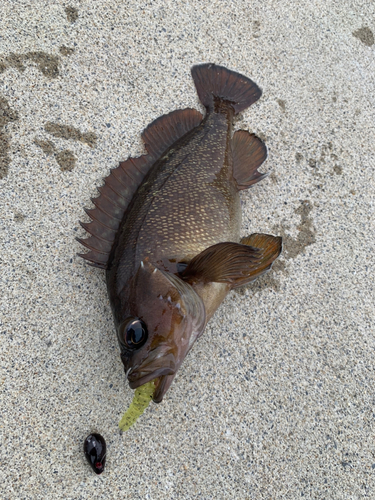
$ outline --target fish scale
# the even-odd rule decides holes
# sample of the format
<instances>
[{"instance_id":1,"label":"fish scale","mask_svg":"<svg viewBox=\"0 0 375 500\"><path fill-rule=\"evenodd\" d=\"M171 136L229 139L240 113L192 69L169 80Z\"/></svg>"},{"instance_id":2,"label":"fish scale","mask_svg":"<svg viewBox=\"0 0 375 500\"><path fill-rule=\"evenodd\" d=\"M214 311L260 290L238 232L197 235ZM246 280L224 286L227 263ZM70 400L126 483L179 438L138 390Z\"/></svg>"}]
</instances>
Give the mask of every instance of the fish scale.
<instances>
[{"instance_id":1,"label":"fish scale","mask_svg":"<svg viewBox=\"0 0 375 500\"><path fill-rule=\"evenodd\" d=\"M198 130L194 140L168 156L168 160L162 164L154 181L148 192L133 209L134 214L129 212L122 231L126 234L122 244L126 246L128 240L137 239L135 266L146 257L157 262L164 256L185 261L208 246L221 241L238 239L241 213L238 192L228 182L219 184L215 182L222 171L228 172L230 166L224 163L228 139L228 119L224 116L219 116L219 120L211 118L202 130ZM128 267L128 256L124 257L123 251L120 247L116 253L123 257L119 262L119 272ZM160 215L168 214L166 222L161 221ZM127 280L126 271L121 278ZM210 168L201 168L207 164ZM142 207L138 213L138 204Z\"/></svg>"}]
</instances>

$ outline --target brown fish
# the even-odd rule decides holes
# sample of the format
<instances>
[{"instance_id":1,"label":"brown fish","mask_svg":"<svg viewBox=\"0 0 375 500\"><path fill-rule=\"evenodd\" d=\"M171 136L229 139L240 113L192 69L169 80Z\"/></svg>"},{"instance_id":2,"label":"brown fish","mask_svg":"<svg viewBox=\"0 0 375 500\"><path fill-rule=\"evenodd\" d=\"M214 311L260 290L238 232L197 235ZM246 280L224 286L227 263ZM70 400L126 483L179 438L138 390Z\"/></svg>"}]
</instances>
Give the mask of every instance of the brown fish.
<instances>
[{"instance_id":1,"label":"brown fish","mask_svg":"<svg viewBox=\"0 0 375 500\"><path fill-rule=\"evenodd\" d=\"M239 191L248 188L266 176L257 170L267 157L265 144L254 135L242 130L232 133L233 117L259 99L261 91L253 81L235 72L213 64L205 64L192 67L192 76L200 99L207 111L205 116L193 109L178 110L158 118L145 129L142 136L148 154L122 162L105 179L98 198L92 200L96 208L86 211L93 222L80 224L92 235L84 240L78 240L91 251L81 256L96 266L106 269L107 286L126 375L132 389L156 379L155 402L161 401L185 357L228 292L255 279L269 269L281 251L281 238L257 233L240 239L241 213Z\"/></svg>"}]
</instances>

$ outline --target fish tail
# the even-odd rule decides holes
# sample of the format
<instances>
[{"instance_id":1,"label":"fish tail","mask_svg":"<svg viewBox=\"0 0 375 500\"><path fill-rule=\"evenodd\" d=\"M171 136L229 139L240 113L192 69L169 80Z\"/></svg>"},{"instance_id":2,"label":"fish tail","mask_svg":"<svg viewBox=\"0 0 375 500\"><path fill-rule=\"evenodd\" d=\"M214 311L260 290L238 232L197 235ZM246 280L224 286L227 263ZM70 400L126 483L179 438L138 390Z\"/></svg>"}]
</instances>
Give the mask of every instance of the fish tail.
<instances>
[{"instance_id":1,"label":"fish tail","mask_svg":"<svg viewBox=\"0 0 375 500\"><path fill-rule=\"evenodd\" d=\"M197 91L199 98L205 107L209 110L213 110L215 105L215 100L226 101L230 103L234 109L236 114L245 109L258 100L262 93L261 89L250 79L238 73L214 64L193 65L191 72Z\"/></svg>"}]
</instances>

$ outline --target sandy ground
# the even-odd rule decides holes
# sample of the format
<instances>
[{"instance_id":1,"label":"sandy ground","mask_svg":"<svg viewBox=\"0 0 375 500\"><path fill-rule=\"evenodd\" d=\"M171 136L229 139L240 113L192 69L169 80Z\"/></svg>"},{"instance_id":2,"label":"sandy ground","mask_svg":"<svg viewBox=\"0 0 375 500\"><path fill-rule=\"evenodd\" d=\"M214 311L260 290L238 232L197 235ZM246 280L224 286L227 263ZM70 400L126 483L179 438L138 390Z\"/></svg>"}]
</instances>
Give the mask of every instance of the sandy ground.
<instances>
[{"instance_id":1,"label":"sandy ground","mask_svg":"<svg viewBox=\"0 0 375 500\"><path fill-rule=\"evenodd\" d=\"M1 462L0 499L297 499L302 498L331 500L374 498L375 485L374 396L375 391L374 288L374 199L375 7L369 0L255 1L151 1L3 1L0 10L0 257ZM202 111L190 74L190 66L201 61L222 64L254 79L263 90L263 97L236 120L236 126L256 133L266 141L270 155L262 170L273 174L243 194L243 233L264 232L284 236L284 253L272 272L254 284L228 296L183 365L162 404L152 404L133 429L120 436L117 423L133 397L124 376L107 295L103 270L91 268L75 255L81 248L74 238L85 234L78 223L102 179L119 161L144 152L139 133L155 118L178 108L195 107ZM109 448L105 473L96 477L83 458L82 443L92 429L104 434Z\"/></svg>"}]
</instances>

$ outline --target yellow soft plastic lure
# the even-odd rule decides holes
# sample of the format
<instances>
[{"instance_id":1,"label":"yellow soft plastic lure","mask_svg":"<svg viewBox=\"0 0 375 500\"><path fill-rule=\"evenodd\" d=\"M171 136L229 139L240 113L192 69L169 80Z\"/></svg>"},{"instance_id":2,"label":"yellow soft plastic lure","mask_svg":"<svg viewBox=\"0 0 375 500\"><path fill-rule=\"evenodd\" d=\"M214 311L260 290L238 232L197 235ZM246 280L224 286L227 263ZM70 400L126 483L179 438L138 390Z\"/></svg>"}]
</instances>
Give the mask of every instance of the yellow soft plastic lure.
<instances>
[{"instance_id":1,"label":"yellow soft plastic lure","mask_svg":"<svg viewBox=\"0 0 375 500\"><path fill-rule=\"evenodd\" d=\"M124 414L119 423L119 426L122 431L127 431L137 420L143 413L149 404L152 399L155 388L155 379L137 388L134 395L133 400L127 411Z\"/></svg>"}]
</instances>

